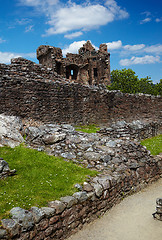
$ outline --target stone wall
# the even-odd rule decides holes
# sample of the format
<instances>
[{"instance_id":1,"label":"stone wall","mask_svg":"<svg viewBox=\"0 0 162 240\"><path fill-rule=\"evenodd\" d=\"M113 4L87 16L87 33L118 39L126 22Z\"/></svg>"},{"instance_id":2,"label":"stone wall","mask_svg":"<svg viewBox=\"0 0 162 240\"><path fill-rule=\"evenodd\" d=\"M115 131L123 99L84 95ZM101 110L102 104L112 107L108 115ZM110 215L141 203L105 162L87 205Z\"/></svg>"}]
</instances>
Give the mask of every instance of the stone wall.
<instances>
[{"instance_id":1,"label":"stone wall","mask_svg":"<svg viewBox=\"0 0 162 240\"><path fill-rule=\"evenodd\" d=\"M24 240L28 239L32 240L50 240L65 239L70 235L82 228L84 224L89 222L100 216L107 210L117 203L118 203L127 195L137 191L149 183L159 178L162 171L162 161L159 161L147 156L147 152L145 152L147 160L140 163L138 167L131 168L121 174L107 175L101 175L90 180L90 182L85 182L83 185L83 190L79 192L74 193L73 196L67 196L60 199L60 201L56 200L48 203L48 207L44 207L40 208L36 207L32 207L29 211L17 207L13 208L10 212L12 219L2 219L2 226L0 229L0 239L11 239Z\"/></svg>"},{"instance_id":2,"label":"stone wall","mask_svg":"<svg viewBox=\"0 0 162 240\"><path fill-rule=\"evenodd\" d=\"M35 240L50 240L65 239L70 235L79 230L86 223L90 222L103 214L114 205L119 202L127 195L138 191L150 183L162 177L162 156L151 156L149 151L136 140L131 140L128 132L126 140L122 136L124 127L131 126L136 126L136 131L145 126L141 122L137 121L132 123L119 122L115 125L112 125L112 129L117 130L121 137L115 135L112 140L112 136L102 135L104 133L94 133L90 134L81 132L76 132L73 126L66 124L59 125L51 124L37 126L25 125L25 129L22 129L22 125L18 118L11 117L9 123L9 117L2 115L0 118L7 122L8 128L11 128L9 133L6 137L8 140L8 135L12 137L15 132L16 124L18 132L26 134L26 145L39 150L44 151L51 155L60 156L64 157L66 161L72 161L81 165L98 171L98 175L92 178L88 178L82 185L78 184L74 185L79 189L71 196L67 196L63 197L59 200L55 200L48 203L48 205L40 208L32 206L32 208L28 210L17 207L11 209L10 213L12 217L9 219L2 219L0 227L0 239ZM0 173L3 171L11 173L5 161L1 158L0 165Z\"/></svg>"},{"instance_id":3,"label":"stone wall","mask_svg":"<svg viewBox=\"0 0 162 240\"><path fill-rule=\"evenodd\" d=\"M0 113L5 113L23 117L24 118L31 118L45 122L70 123L100 123L104 124L123 119L130 121L136 119L143 119L147 120L152 119L161 119L162 103L162 97L158 97L140 94L138 95L120 93L120 91L109 91L104 88L96 87L90 87L75 83L71 83L67 80L62 78L50 69L21 58L13 60L11 64L9 65L0 64L0 96L1 100L0 109Z\"/></svg>"},{"instance_id":4,"label":"stone wall","mask_svg":"<svg viewBox=\"0 0 162 240\"><path fill-rule=\"evenodd\" d=\"M110 53L107 52L107 44L101 44L98 51L95 50L90 41L88 41L79 49L78 54L67 53L66 58L63 58L62 51L60 48L58 48L46 45L41 45L37 50L37 58L41 65L52 68L56 72L62 76L68 79L72 82L83 83L87 85L96 85L103 84L107 85L110 84Z\"/></svg>"},{"instance_id":5,"label":"stone wall","mask_svg":"<svg viewBox=\"0 0 162 240\"><path fill-rule=\"evenodd\" d=\"M123 121L116 122L116 124L112 124L110 127L102 128L98 131L101 134L105 136L108 136L113 139L116 138L133 139L140 140L152 137L162 133L162 122L159 120L160 121L143 122L139 120L134 121L130 123Z\"/></svg>"}]
</instances>

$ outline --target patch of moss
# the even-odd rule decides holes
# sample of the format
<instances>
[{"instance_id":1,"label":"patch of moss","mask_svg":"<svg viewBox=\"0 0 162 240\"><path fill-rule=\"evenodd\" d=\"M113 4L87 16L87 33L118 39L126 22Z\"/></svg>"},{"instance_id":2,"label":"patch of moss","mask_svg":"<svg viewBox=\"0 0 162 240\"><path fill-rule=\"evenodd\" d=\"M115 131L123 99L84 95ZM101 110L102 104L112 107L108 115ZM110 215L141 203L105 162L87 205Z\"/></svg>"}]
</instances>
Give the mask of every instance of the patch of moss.
<instances>
[{"instance_id":1,"label":"patch of moss","mask_svg":"<svg viewBox=\"0 0 162 240\"><path fill-rule=\"evenodd\" d=\"M84 125L76 126L75 129L77 131L79 131L87 133L95 133L101 129L97 126L98 125L92 124L90 125Z\"/></svg>"}]
</instances>

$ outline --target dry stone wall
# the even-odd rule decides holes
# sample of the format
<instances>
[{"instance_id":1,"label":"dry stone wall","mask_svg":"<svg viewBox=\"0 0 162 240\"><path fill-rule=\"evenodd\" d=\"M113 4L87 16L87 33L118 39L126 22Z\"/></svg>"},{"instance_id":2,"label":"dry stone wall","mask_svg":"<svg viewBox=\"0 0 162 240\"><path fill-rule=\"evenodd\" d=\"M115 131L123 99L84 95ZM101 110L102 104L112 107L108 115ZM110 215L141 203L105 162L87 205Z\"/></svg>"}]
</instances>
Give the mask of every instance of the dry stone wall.
<instances>
[{"instance_id":1,"label":"dry stone wall","mask_svg":"<svg viewBox=\"0 0 162 240\"><path fill-rule=\"evenodd\" d=\"M0 113L5 113L23 117L24 118L31 118L36 120L40 120L44 122L71 123L106 123L115 121L122 119L129 121L136 119L161 119L162 103L162 97L158 97L147 95L141 95L125 94L118 91L109 91L104 88L99 87L90 87L75 83L71 83L66 79L62 78L50 69L34 63L25 59L20 58L14 59L10 65L0 64L0 97L1 101L0 108Z\"/></svg>"},{"instance_id":2,"label":"dry stone wall","mask_svg":"<svg viewBox=\"0 0 162 240\"><path fill-rule=\"evenodd\" d=\"M148 184L156 180L162 176L162 156L153 157L148 150L144 147L136 140L131 140L128 133L128 140L127 138L106 136L99 133L89 134L75 131L74 127L68 124L57 125L53 124L34 126L26 126L25 130L21 130L21 122L16 118L10 117L15 126L17 122L19 131L26 134L26 143L29 147L36 148L40 151L44 151L52 155L64 157L66 161L72 161L89 168L97 170L99 174L95 177L87 179L82 185L78 184L74 185L79 189L71 196L67 196L63 197L59 200L55 200L48 203L48 205L40 208L34 206L30 209L26 210L19 207L15 207L11 209L10 213L12 217L9 219L2 219L0 229L0 239L33 240L61 240L65 239L70 235L77 231L86 223L90 222L101 215L115 204L121 201L127 195L139 190ZM6 162L1 158L0 165L0 172L11 172ZM122 121L113 126L114 130L117 125L118 134L122 133L122 127L132 125L127 124ZM14 130L8 122L9 117L2 115L1 118L7 122L11 129L11 134ZM141 125L136 121L136 129L140 129Z\"/></svg>"},{"instance_id":3,"label":"dry stone wall","mask_svg":"<svg viewBox=\"0 0 162 240\"><path fill-rule=\"evenodd\" d=\"M113 139L116 138L133 139L140 140L152 137L162 133L162 123L159 118L159 120L158 121L144 122L140 120L137 120L130 123L128 123L125 121L119 121L112 125L108 127L102 128L98 131L101 134L105 136L108 136Z\"/></svg>"},{"instance_id":4,"label":"dry stone wall","mask_svg":"<svg viewBox=\"0 0 162 240\"><path fill-rule=\"evenodd\" d=\"M105 174L94 178L89 182L84 182L82 191L74 193L73 196L67 196L57 200L49 202L47 207L37 208L39 207L32 207L29 211L18 207L13 208L10 212L12 219L5 219L1 220L2 226L0 229L0 239L11 239L24 240L28 239L33 240L50 240L65 239L70 235L81 229L84 224L90 222L103 214L115 204L119 202L127 195L139 190L150 182L158 179L162 172L162 161L157 159L156 161L152 158L148 157L146 162L142 162L138 168L133 168L123 172L122 174L115 173L110 176Z\"/></svg>"}]
</instances>

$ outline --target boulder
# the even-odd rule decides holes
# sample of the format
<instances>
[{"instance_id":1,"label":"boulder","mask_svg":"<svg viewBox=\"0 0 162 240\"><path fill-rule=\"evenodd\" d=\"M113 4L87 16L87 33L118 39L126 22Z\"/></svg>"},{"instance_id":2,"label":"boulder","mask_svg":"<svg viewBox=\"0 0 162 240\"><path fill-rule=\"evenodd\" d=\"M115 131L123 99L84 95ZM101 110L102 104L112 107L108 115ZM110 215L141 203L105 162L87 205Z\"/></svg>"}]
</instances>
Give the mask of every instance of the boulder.
<instances>
[{"instance_id":1,"label":"boulder","mask_svg":"<svg viewBox=\"0 0 162 240\"><path fill-rule=\"evenodd\" d=\"M24 140L21 133L23 131L23 127L22 122L20 119L20 118L13 116L7 116L3 114L0 114L0 146L8 146L14 148L14 147L19 145L20 143L24 142Z\"/></svg>"},{"instance_id":2,"label":"boulder","mask_svg":"<svg viewBox=\"0 0 162 240\"><path fill-rule=\"evenodd\" d=\"M34 225L34 221L32 213L19 207L15 207L10 210L10 214L12 215L12 219L20 225L22 229L22 231L27 231L31 229Z\"/></svg>"},{"instance_id":3,"label":"boulder","mask_svg":"<svg viewBox=\"0 0 162 240\"><path fill-rule=\"evenodd\" d=\"M1 158L0 159L0 178L6 177L10 175L14 175L16 171L14 168L14 170L10 170L8 163Z\"/></svg>"},{"instance_id":4,"label":"boulder","mask_svg":"<svg viewBox=\"0 0 162 240\"><path fill-rule=\"evenodd\" d=\"M64 140L66 138L66 134L62 133L59 133L57 132L53 134L48 134L43 137L43 142L47 145L51 145L60 141Z\"/></svg>"}]
</instances>

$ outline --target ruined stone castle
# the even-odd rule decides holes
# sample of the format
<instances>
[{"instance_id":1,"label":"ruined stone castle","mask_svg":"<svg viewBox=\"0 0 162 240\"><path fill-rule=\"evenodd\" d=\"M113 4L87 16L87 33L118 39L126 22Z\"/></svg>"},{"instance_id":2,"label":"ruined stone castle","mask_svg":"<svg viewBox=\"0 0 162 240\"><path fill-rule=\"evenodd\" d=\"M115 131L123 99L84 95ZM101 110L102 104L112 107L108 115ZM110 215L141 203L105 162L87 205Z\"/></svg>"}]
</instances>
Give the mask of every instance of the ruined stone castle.
<instances>
[{"instance_id":1,"label":"ruined stone castle","mask_svg":"<svg viewBox=\"0 0 162 240\"><path fill-rule=\"evenodd\" d=\"M23 142L32 148L46 152L50 155L62 157L67 161L73 162L84 167L99 171L96 177L87 177L83 185L77 184L78 190L71 196L65 196L57 200L49 199L48 206L41 207L33 206L28 210L16 206L10 210L11 218L0 220L0 239L29 240L64 240L71 234L77 231L85 224L101 216L114 205L120 202L126 196L139 190L148 184L162 177L162 160L161 156L152 157L149 151L138 142L142 139L154 136L161 132L162 122L162 96L155 96L140 94L133 94L123 93L117 90L111 92L104 85L110 84L110 55L105 44L101 44L99 50L95 50L89 41L79 50L79 54L68 54L64 59L61 49L48 46L40 46L37 50L37 56L40 64L21 58L12 59L10 65L0 64L0 145L15 146ZM72 125L81 124L94 124L104 126L97 134L90 134L76 131ZM15 170L10 170L6 160L0 157L0 178L15 173Z\"/></svg>"},{"instance_id":2,"label":"ruined stone castle","mask_svg":"<svg viewBox=\"0 0 162 240\"><path fill-rule=\"evenodd\" d=\"M97 52L89 40L79 49L79 53L77 54L68 53L64 59L61 48L52 47L47 45L41 45L37 50L37 58L39 61L39 63L49 68L51 68L57 73L63 77L68 79L73 82L81 83L87 85L96 85L103 84L107 85L110 84L110 53L107 52L107 44L101 44Z\"/></svg>"},{"instance_id":3,"label":"ruined stone castle","mask_svg":"<svg viewBox=\"0 0 162 240\"><path fill-rule=\"evenodd\" d=\"M23 118L30 118L44 122L85 124L96 123L106 124L120 120L124 120L131 121L137 119L143 119L147 120L151 119L160 120L162 111L162 97L157 97L149 95L120 93L120 91L108 91L105 85L110 84L110 63L109 61L110 55L107 51L107 45L101 44L98 51L95 50L89 41L79 49L79 54L67 54L66 58L63 58L61 49L48 46L40 46L37 51L37 55L40 65L23 58L16 58L11 60L11 64L0 64L0 113L19 116Z\"/></svg>"}]
</instances>

